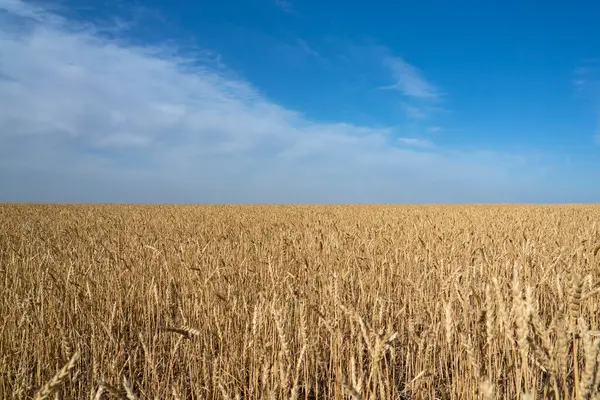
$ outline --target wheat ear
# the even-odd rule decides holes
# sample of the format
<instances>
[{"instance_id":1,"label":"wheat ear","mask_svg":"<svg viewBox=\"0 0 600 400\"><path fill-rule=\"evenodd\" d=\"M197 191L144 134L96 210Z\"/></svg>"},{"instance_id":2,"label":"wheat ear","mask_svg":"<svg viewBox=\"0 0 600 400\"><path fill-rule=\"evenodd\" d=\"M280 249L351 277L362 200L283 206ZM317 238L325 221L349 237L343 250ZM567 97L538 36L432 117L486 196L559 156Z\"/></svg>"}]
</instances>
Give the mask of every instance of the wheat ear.
<instances>
[{"instance_id":1,"label":"wheat ear","mask_svg":"<svg viewBox=\"0 0 600 400\"><path fill-rule=\"evenodd\" d=\"M68 363L63 366L54 376L54 377L47 382L36 394L34 398L36 400L42 400L48 398L66 378L75 365L80 356L80 352L78 350L71 358Z\"/></svg>"}]
</instances>

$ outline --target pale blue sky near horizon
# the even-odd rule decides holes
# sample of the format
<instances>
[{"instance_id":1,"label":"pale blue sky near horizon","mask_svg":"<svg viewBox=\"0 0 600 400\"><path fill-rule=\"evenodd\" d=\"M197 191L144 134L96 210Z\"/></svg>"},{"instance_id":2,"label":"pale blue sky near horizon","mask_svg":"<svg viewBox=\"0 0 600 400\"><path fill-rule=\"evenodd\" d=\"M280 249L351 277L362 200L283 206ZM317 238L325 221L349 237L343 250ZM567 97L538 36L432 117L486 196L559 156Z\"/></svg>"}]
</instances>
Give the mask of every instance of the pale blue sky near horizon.
<instances>
[{"instance_id":1,"label":"pale blue sky near horizon","mask_svg":"<svg viewBox=\"0 0 600 400\"><path fill-rule=\"evenodd\" d=\"M225 0L218 2L182 0L34 1L0 0L0 201L227 203L483 203L523 202L546 203L600 202L600 23L600 3L589 1L484 3L473 1L426 1L418 2L282 0Z\"/></svg>"}]
</instances>

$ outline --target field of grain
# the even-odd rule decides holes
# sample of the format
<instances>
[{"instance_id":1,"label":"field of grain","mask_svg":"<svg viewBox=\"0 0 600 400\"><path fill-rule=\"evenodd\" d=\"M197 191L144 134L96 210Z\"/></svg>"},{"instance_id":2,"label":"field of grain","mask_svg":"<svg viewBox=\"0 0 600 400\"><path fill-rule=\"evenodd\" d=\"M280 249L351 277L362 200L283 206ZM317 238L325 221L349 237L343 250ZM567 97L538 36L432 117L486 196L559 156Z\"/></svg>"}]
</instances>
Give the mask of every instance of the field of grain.
<instances>
[{"instance_id":1,"label":"field of grain","mask_svg":"<svg viewBox=\"0 0 600 400\"><path fill-rule=\"evenodd\" d=\"M49 205L0 204L0 398L147 399L528 399L598 399L600 330L598 308L600 285L600 205L339 206L215 206Z\"/></svg>"}]
</instances>

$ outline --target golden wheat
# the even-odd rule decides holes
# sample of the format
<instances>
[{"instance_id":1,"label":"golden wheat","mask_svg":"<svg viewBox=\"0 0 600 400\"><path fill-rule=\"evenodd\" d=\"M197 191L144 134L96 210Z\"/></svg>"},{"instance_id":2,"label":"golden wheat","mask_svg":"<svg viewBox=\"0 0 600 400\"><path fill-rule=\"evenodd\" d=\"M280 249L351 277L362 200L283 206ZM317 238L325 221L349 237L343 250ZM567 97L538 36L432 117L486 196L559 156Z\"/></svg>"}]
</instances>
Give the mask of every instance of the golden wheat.
<instances>
[{"instance_id":1,"label":"golden wheat","mask_svg":"<svg viewBox=\"0 0 600 400\"><path fill-rule=\"evenodd\" d=\"M0 204L0 398L179 399L518 399L600 399L600 269L600 205L324 206L293 205L281 206L62 205Z\"/></svg>"}]
</instances>

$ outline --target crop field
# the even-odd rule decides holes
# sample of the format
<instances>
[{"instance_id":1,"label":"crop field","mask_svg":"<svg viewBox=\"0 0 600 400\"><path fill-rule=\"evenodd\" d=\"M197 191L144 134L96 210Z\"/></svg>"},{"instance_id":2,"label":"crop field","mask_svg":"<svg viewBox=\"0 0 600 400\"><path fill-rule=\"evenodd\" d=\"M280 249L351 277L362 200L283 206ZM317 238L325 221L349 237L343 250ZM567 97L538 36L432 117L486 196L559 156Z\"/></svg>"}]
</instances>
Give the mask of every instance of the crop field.
<instances>
[{"instance_id":1,"label":"crop field","mask_svg":"<svg viewBox=\"0 0 600 400\"><path fill-rule=\"evenodd\" d=\"M600 399L600 309L600 206L592 205L264 205L61 205L1 204L0 209L0 398L26 399L547 399Z\"/></svg>"}]
</instances>

